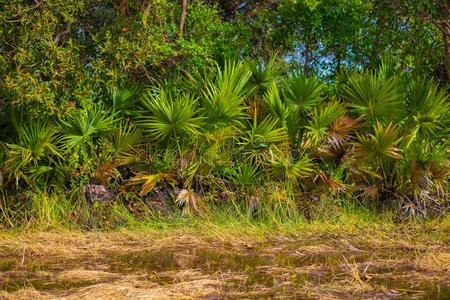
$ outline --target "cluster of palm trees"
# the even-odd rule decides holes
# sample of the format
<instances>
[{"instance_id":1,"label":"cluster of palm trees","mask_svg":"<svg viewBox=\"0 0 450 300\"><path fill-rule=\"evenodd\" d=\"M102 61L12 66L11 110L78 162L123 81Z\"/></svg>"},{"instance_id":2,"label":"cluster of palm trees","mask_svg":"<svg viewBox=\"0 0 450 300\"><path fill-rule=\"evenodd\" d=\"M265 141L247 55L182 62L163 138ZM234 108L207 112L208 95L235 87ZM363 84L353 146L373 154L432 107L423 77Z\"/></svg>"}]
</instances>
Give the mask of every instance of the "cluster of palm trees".
<instances>
[{"instance_id":1,"label":"cluster of palm trees","mask_svg":"<svg viewBox=\"0 0 450 300\"><path fill-rule=\"evenodd\" d=\"M192 214L201 210L202 205L232 202L254 208L264 203L273 208L282 207L295 211L303 202L325 198L355 199L363 203L393 202L409 214L423 214L436 208L440 210L448 208L450 164L449 158L450 104L447 93L431 80L415 77L412 73L397 72L387 63L375 71L343 72L332 82L323 82L315 77L307 77L298 72L287 71L273 58L266 62L226 62L223 66L184 74L173 80L150 87L113 88L105 99L75 110L67 116L50 120L28 120L17 111L11 118L18 135L2 143L0 172L2 189L20 192L32 189L54 193L68 193L87 184L100 184L116 192L117 197L132 194L143 199L153 198L158 190L166 189L185 214Z\"/></svg>"}]
</instances>

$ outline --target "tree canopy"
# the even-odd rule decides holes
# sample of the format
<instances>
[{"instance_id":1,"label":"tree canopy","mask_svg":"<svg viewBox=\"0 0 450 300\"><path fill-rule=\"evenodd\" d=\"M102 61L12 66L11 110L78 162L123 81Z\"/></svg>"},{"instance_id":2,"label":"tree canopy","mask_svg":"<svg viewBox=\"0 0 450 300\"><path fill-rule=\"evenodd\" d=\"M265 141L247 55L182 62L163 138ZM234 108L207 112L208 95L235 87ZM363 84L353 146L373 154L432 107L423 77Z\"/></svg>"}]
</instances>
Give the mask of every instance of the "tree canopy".
<instances>
[{"instance_id":1,"label":"tree canopy","mask_svg":"<svg viewBox=\"0 0 450 300\"><path fill-rule=\"evenodd\" d=\"M268 57L276 53L292 65L303 68L307 73L333 77L340 68L376 67L385 56L390 56L400 68L436 77L445 83L449 81L450 33L448 2L442 0L424 1L298 0L262 1L187 1L187 13L183 21L183 36L178 35L183 1L148 0L95 1L91 0L3 1L0 10L0 95L4 106L24 107L34 116L62 114L79 105L104 93L108 86L132 82L145 84L173 76L175 70L187 70L214 64L214 61L232 57Z\"/></svg>"}]
</instances>

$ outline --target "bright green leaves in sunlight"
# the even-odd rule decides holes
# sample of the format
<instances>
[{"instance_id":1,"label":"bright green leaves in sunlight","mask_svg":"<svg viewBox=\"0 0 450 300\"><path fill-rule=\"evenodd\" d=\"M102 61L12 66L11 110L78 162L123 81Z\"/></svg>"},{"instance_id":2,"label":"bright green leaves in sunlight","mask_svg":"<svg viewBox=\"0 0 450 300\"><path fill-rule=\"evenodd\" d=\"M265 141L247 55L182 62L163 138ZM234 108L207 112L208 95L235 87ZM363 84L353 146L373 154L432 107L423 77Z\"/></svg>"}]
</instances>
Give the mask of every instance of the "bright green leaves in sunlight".
<instances>
[{"instance_id":1,"label":"bright green leaves in sunlight","mask_svg":"<svg viewBox=\"0 0 450 300\"><path fill-rule=\"evenodd\" d=\"M205 83L204 98L202 103L204 106L206 114L210 123L219 124L224 124L235 123L244 116L243 112L245 108L243 98L245 91L246 85L251 75L251 73L243 62L227 61L223 69L218 67L216 75Z\"/></svg>"},{"instance_id":2,"label":"bright green leaves in sunlight","mask_svg":"<svg viewBox=\"0 0 450 300\"><path fill-rule=\"evenodd\" d=\"M365 72L361 74L354 75L349 78L348 83L344 89L344 96L350 101L349 105L351 106L361 114L365 115L371 120L390 120L402 113L402 101L401 96L398 90L399 84L398 79L394 77L388 78L386 79L374 72Z\"/></svg>"},{"instance_id":3,"label":"bright green leaves in sunlight","mask_svg":"<svg viewBox=\"0 0 450 300\"><path fill-rule=\"evenodd\" d=\"M384 126L378 123L374 128L374 133L366 136L358 136L358 141L354 145L354 153L356 158L368 161L378 161L384 159L393 159L398 160L402 158L401 149L397 147L397 146L401 139L399 136L399 129L395 125L391 124Z\"/></svg>"},{"instance_id":4,"label":"bright green leaves in sunlight","mask_svg":"<svg viewBox=\"0 0 450 300\"><path fill-rule=\"evenodd\" d=\"M169 140L176 141L183 138L190 138L198 134L204 119L199 116L199 112L197 108L197 99L188 94L178 95L175 99L163 89L158 89L147 92L142 102L147 111L142 111L142 120L140 124L155 141L165 141Z\"/></svg>"},{"instance_id":5,"label":"bright green leaves in sunlight","mask_svg":"<svg viewBox=\"0 0 450 300\"><path fill-rule=\"evenodd\" d=\"M97 137L110 131L114 126L115 122L117 122L115 113L104 109L104 107L100 105L92 105L77 111L66 120L62 120L61 122L65 130L63 139L67 148L74 148L86 145L92 145L93 138Z\"/></svg>"}]
</instances>

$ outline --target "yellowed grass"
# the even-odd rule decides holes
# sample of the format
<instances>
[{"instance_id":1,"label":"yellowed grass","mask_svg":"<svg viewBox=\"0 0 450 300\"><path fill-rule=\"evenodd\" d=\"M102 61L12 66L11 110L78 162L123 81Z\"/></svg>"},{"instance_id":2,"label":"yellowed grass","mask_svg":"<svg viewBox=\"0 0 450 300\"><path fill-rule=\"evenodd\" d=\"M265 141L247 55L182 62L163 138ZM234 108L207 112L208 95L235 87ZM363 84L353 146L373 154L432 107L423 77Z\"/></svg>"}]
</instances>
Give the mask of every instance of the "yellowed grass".
<instances>
[{"instance_id":1,"label":"yellowed grass","mask_svg":"<svg viewBox=\"0 0 450 300\"><path fill-rule=\"evenodd\" d=\"M418 269L424 270L430 272L445 272L450 274L450 252L438 252L436 253L428 253L422 256L417 257L415 261L415 265L416 265Z\"/></svg>"},{"instance_id":2,"label":"yellowed grass","mask_svg":"<svg viewBox=\"0 0 450 300\"><path fill-rule=\"evenodd\" d=\"M390 291L383 283L387 280L398 280L419 284L424 280L450 282L450 248L446 239L437 238L412 230L405 234L394 230L374 233L324 233L302 232L286 235L270 235L253 239L249 236L242 236L242 232L225 231L222 235L219 228L215 228L215 234L185 230L175 230L169 233L149 230L133 231L124 229L114 232L53 231L46 232L26 231L16 233L0 232L0 257L13 257L18 262L14 270L0 273L0 285L21 276L25 278L31 274L42 281L51 281L57 284L80 283L66 288L36 289L26 280L19 290L0 291L0 299L191 299L228 296L232 298L261 297L271 297L281 291L286 295L327 299L337 299L348 297L382 298L386 295L395 296L402 291ZM95 264L106 257L118 254L138 255L148 253L172 254L177 266L171 269L121 270L109 270L106 263ZM60 258L69 261L85 260L93 264L72 265L64 269L64 263L55 271L44 269L31 272L30 268L37 262L47 263ZM204 249L214 254L211 262L205 259L198 265L194 263ZM252 269L247 270L243 261L252 261L254 254L259 256Z\"/></svg>"}]
</instances>

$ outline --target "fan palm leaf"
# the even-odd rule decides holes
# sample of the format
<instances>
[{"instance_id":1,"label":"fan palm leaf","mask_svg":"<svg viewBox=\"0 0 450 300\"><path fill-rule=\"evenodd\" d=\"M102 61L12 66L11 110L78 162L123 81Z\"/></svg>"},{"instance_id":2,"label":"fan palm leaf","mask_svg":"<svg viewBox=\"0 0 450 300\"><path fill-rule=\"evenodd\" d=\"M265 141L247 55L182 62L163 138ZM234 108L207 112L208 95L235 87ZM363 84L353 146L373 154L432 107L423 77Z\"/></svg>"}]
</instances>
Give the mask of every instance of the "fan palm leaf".
<instances>
[{"instance_id":1,"label":"fan palm leaf","mask_svg":"<svg viewBox=\"0 0 450 300\"><path fill-rule=\"evenodd\" d=\"M17 184L21 178L30 183L34 181L39 177L53 170L56 164L58 159L62 157L60 146L60 138L58 130L55 126L42 121L33 121L29 122L21 122L18 128L19 140L17 144L4 144L5 155L4 167L12 172L10 174L14 176Z\"/></svg>"},{"instance_id":2,"label":"fan palm leaf","mask_svg":"<svg viewBox=\"0 0 450 300\"><path fill-rule=\"evenodd\" d=\"M282 127L281 128L277 126L277 120L272 118L268 117L259 122L256 117L255 117L248 130L243 131L243 135L241 143L244 147L248 147L256 149L262 149L267 148L269 144L276 143L284 141L288 138L286 129Z\"/></svg>"},{"instance_id":3,"label":"fan palm leaf","mask_svg":"<svg viewBox=\"0 0 450 300\"><path fill-rule=\"evenodd\" d=\"M267 117L261 121L258 121L255 115L253 122L249 122L247 128L242 130L239 144L245 158L258 163L266 162L276 156L277 156L280 151L278 144L288 140L287 130L283 127L278 127L278 123L276 119Z\"/></svg>"},{"instance_id":4,"label":"fan palm leaf","mask_svg":"<svg viewBox=\"0 0 450 300\"><path fill-rule=\"evenodd\" d=\"M245 163L237 166L229 171L228 176L236 185L247 187L253 187L257 184L260 173L258 164L253 163Z\"/></svg>"},{"instance_id":5,"label":"fan palm leaf","mask_svg":"<svg viewBox=\"0 0 450 300\"><path fill-rule=\"evenodd\" d=\"M29 123L23 122L19 129L19 144L6 144L6 153L8 158L6 164L14 165L16 168L20 168L31 163L36 166L39 161L52 156L57 157L62 157L59 146L60 138L57 129L53 126L41 121L33 121Z\"/></svg>"},{"instance_id":6,"label":"fan palm leaf","mask_svg":"<svg viewBox=\"0 0 450 300\"><path fill-rule=\"evenodd\" d=\"M126 111L134 107L138 100L137 93L138 95L139 89L137 86L130 86L122 89L115 87L110 88L110 102L111 106L114 111Z\"/></svg>"},{"instance_id":7,"label":"fan palm leaf","mask_svg":"<svg viewBox=\"0 0 450 300\"><path fill-rule=\"evenodd\" d=\"M275 56L272 56L267 62L263 62L259 60L253 60L246 64L251 72L251 75L248 81L247 86L247 93L251 95L264 95L269 88L277 81L283 70L282 70L281 66L277 61Z\"/></svg>"},{"instance_id":8,"label":"fan palm leaf","mask_svg":"<svg viewBox=\"0 0 450 300\"><path fill-rule=\"evenodd\" d=\"M175 201L177 205L183 209L183 214L184 216L188 216L199 211L198 202L198 198L193 190L182 189L178 194L176 199Z\"/></svg>"},{"instance_id":9,"label":"fan palm leaf","mask_svg":"<svg viewBox=\"0 0 450 300\"><path fill-rule=\"evenodd\" d=\"M116 114L107 110L104 110L101 105L94 105L78 110L67 120L60 121L65 129L63 139L68 149L78 147L84 144L90 144L93 138L100 136L112 130L116 121Z\"/></svg>"},{"instance_id":10,"label":"fan palm leaf","mask_svg":"<svg viewBox=\"0 0 450 300\"><path fill-rule=\"evenodd\" d=\"M304 127L308 130L307 136L312 139L313 143L316 144L323 139L327 135L330 125L334 122L340 117L344 115L346 111L344 106L338 102L334 101L324 105L320 109L314 108L313 113L312 111L310 122L309 120L309 125Z\"/></svg>"},{"instance_id":11,"label":"fan palm leaf","mask_svg":"<svg viewBox=\"0 0 450 300\"><path fill-rule=\"evenodd\" d=\"M164 180L173 180L175 176L171 173L166 172L162 172L160 173L153 174L143 173L139 173L129 181L130 186L131 185L142 184L141 189L139 193L142 196L144 196L151 192L156 186L158 183Z\"/></svg>"},{"instance_id":12,"label":"fan palm leaf","mask_svg":"<svg viewBox=\"0 0 450 300\"><path fill-rule=\"evenodd\" d=\"M132 148L142 143L142 130L138 127L132 123L121 122L116 130L113 134L111 138L114 152L118 154L126 152Z\"/></svg>"},{"instance_id":13,"label":"fan palm leaf","mask_svg":"<svg viewBox=\"0 0 450 300\"><path fill-rule=\"evenodd\" d=\"M197 101L193 96L186 94L182 94L173 99L171 95L166 93L163 88L148 92L144 97L142 101L145 110L141 112L142 118L140 124L154 141L163 142L170 140L178 142L179 138L196 136L198 134L202 124L203 118L198 116L199 112L197 108Z\"/></svg>"},{"instance_id":14,"label":"fan palm leaf","mask_svg":"<svg viewBox=\"0 0 450 300\"><path fill-rule=\"evenodd\" d=\"M365 72L361 74L355 74L350 77L348 82L344 89L344 96L349 102L349 106L355 109L358 113L366 115L369 120L390 120L402 114L402 102L398 88L399 82L395 77L385 78L373 72Z\"/></svg>"},{"instance_id":15,"label":"fan palm leaf","mask_svg":"<svg viewBox=\"0 0 450 300\"><path fill-rule=\"evenodd\" d=\"M291 107L286 103L282 101L277 84L273 83L267 90L266 94L264 96L264 101L267 107L268 111L273 117L277 119L278 122L281 127L287 127L287 121L291 113Z\"/></svg>"},{"instance_id":16,"label":"fan palm leaf","mask_svg":"<svg viewBox=\"0 0 450 300\"><path fill-rule=\"evenodd\" d=\"M327 134L327 140L324 146L318 149L322 157L335 158L341 158L345 154L350 142L353 141L356 136L356 130L363 127L362 121L365 118L361 117L357 118L353 118L347 115L345 115L336 119L329 127Z\"/></svg>"},{"instance_id":17,"label":"fan palm leaf","mask_svg":"<svg viewBox=\"0 0 450 300\"><path fill-rule=\"evenodd\" d=\"M243 112L245 108L243 104L246 85L251 75L251 73L245 65L241 62L227 61L223 69L218 67L216 75L213 79L209 79L206 83L203 100L203 105L205 109L205 113L209 120L208 124L220 126L226 126L238 123L240 119L244 116Z\"/></svg>"},{"instance_id":18,"label":"fan palm leaf","mask_svg":"<svg viewBox=\"0 0 450 300\"><path fill-rule=\"evenodd\" d=\"M391 159L398 160L402 158L401 149L396 147L402 138L399 135L399 129L391 123L384 127L381 123L378 123L374 128L374 134L370 134L366 136L358 135L358 141L354 143L353 153L355 157L364 161L378 161L386 159Z\"/></svg>"},{"instance_id":19,"label":"fan palm leaf","mask_svg":"<svg viewBox=\"0 0 450 300\"><path fill-rule=\"evenodd\" d=\"M299 160L293 163L291 159L283 158L271 161L270 170L272 175L281 179L294 181L298 178L302 178L310 176L313 170L311 161L308 156L304 156Z\"/></svg>"},{"instance_id":20,"label":"fan palm leaf","mask_svg":"<svg viewBox=\"0 0 450 300\"><path fill-rule=\"evenodd\" d=\"M448 95L443 91L439 91L437 83L423 79L410 80L407 96L406 107L408 114L408 121L409 129L420 137L426 139L431 139L437 137L447 137L450 133L449 127L450 121L450 103L448 100Z\"/></svg>"},{"instance_id":21,"label":"fan palm leaf","mask_svg":"<svg viewBox=\"0 0 450 300\"><path fill-rule=\"evenodd\" d=\"M322 99L322 95L324 91L324 85L320 82L318 78L314 77L306 77L295 73L287 79L285 87L283 91L284 98L293 103L297 110L303 115L308 112L321 103Z\"/></svg>"}]
</instances>

